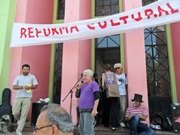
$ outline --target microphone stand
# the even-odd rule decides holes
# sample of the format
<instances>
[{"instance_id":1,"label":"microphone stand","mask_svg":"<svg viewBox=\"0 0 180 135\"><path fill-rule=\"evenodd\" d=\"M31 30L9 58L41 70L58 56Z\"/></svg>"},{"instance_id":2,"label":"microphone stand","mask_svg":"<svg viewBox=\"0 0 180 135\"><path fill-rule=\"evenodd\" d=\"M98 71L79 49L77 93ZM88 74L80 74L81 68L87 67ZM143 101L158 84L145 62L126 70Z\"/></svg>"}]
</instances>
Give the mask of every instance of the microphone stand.
<instances>
[{"instance_id":1,"label":"microphone stand","mask_svg":"<svg viewBox=\"0 0 180 135\"><path fill-rule=\"evenodd\" d=\"M67 98L70 94L70 115L72 118L72 105L73 91L74 87L75 88L82 78L82 75L70 90L67 94L62 101L64 102Z\"/></svg>"}]
</instances>

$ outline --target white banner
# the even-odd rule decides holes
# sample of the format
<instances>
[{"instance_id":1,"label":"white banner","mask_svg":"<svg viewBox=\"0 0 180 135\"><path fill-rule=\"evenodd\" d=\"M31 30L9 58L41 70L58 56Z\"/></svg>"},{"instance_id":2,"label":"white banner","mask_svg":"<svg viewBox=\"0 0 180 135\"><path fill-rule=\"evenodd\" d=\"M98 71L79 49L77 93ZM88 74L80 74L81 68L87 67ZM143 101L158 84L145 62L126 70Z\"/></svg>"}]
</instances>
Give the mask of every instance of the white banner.
<instances>
[{"instance_id":1,"label":"white banner","mask_svg":"<svg viewBox=\"0 0 180 135\"><path fill-rule=\"evenodd\" d=\"M117 34L135 29L152 27L171 23L180 21L180 0L160 0L149 5L128 11L113 15L101 18L92 19L62 24L36 24L14 23L12 32L11 47L15 47L35 45L40 45L56 43L75 40L82 40L89 39L106 36Z\"/></svg>"}]
</instances>

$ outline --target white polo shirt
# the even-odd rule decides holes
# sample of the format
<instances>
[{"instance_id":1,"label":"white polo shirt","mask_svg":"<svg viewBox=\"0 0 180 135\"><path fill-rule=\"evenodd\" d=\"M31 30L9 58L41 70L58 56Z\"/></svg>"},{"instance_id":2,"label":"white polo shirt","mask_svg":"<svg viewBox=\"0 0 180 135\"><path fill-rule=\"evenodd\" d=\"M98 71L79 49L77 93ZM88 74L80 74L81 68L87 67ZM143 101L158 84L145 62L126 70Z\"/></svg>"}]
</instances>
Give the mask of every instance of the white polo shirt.
<instances>
[{"instance_id":1,"label":"white polo shirt","mask_svg":"<svg viewBox=\"0 0 180 135\"><path fill-rule=\"evenodd\" d=\"M26 76L22 74L20 75L18 75L15 79L13 83L13 85L22 86L23 86L23 87L27 85L32 85L30 86L34 85L37 85L38 84L37 80L35 76L31 74L26 75ZM32 92L27 92L27 90L23 89L19 90L17 90L16 95L16 97L25 97L32 98Z\"/></svg>"}]
</instances>

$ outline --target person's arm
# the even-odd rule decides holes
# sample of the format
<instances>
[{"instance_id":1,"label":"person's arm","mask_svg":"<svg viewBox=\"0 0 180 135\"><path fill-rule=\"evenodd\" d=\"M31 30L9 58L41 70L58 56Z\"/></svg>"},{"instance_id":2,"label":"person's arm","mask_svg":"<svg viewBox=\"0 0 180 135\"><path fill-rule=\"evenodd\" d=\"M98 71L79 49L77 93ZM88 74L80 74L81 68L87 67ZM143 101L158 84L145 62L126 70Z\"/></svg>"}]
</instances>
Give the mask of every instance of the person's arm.
<instances>
[{"instance_id":1,"label":"person's arm","mask_svg":"<svg viewBox=\"0 0 180 135\"><path fill-rule=\"evenodd\" d=\"M125 117L125 121L129 121L131 119L130 115L129 117Z\"/></svg>"},{"instance_id":2,"label":"person's arm","mask_svg":"<svg viewBox=\"0 0 180 135\"><path fill-rule=\"evenodd\" d=\"M125 74L124 72L125 76L125 87L127 91L128 85L128 80L126 72Z\"/></svg>"},{"instance_id":3,"label":"person's arm","mask_svg":"<svg viewBox=\"0 0 180 135\"><path fill-rule=\"evenodd\" d=\"M35 76L33 74L32 77L32 85L26 85L25 88L27 90L32 89L36 89L38 86L38 82Z\"/></svg>"},{"instance_id":4,"label":"person's arm","mask_svg":"<svg viewBox=\"0 0 180 135\"><path fill-rule=\"evenodd\" d=\"M26 85L25 88L27 90L32 89L36 89L38 85L38 84L30 86Z\"/></svg>"},{"instance_id":5,"label":"person's arm","mask_svg":"<svg viewBox=\"0 0 180 135\"><path fill-rule=\"evenodd\" d=\"M128 107L125 115L125 121L129 121L132 117L130 114L129 108Z\"/></svg>"},{"instance_id":6,"label":"person's arm","mask_svg":"<svg viewBox=\"0 0 180 135\"><path fill-rule=\"evenodd\" d=\"M146 121L147 118L149 113L148 109L144 106L143 107L143 111L142 115L139 116L142 121Z\"/></svg>"},{"instance_id":7,"label":"person's arm","mask_svg":"<svg viewBox=\"0 0 180 135\"><path fill-rule=\"evenodd\" d=\"M17 76L14 80L12 86L13 84L13 89L16 90L20 90L24 88L23 86L19 85L19 77Z\"/></svg>"},{"instance_id":8,"label":"person's arm","mask_svg":"<svg viewBox=\"0 0 180 135\"><path fill-rule=\"evenodd\" d=\"M19 90L23 89L23 86L13 85L13 89L15 90Z\"/></svg>"},{"instance_id":9,"label":"person's arm","mask_svg":"<svg viewBox=\"0 0 180 135\"><path fill-rule=\"evenodd\" d=\"M129 116L125 116L125 121L127 121L131 120L132 116L130 114Z\"/></svg>"},{"instance_id":10,"label":"person's arm","mask_svg":"<svg viewBox=\"0 0 180 135\"><path fill-rule=\"evenodd\" d=\"M139 115L140 119L140 120L145 121L146 120L148 116L144 114L143 113L140 117Z\"/></svg>"},{"instance_id":11,"label":"person's arm","mask_svg":"<svg viewBox=\"0 0 180 135\"><path fill-rule=\"evenodd\" d=\"M94 105L93 109L91 113L91 114L94 118L97 114L99 112L97 110L99 102L99 99L96 99Z\"/></svg>"},{"instance_id":12,"label":"person's arm","mask_svg":"<svg viewBox=\"0 0 180 135\"><path fill-rule=\"evenodd\" d=\"M77 88L75 94L76 98L80 98L81 90L80 88Z\"/></svg>"},{"instance_id":13,"label":"person's arm","mask_svg":"<svg viewBox=\"0 0 180 135\"><path fill-rule=\"evenodd\" d=\"M105 86L105 73L103 73L102 76L102 87L104 90Z\"/></svg>"},{"instance_id":14,"label":"person's arm","mask_svg":"<svg viewBox=\"0 0 180 135\"><path fill-rule=\"evenodd\" d=\"M99 102L100 97L99 86L97 83L94 83L93 86L93 90L94 100L94 104L93 109L91 113L91 114L94 118L97 114L99 112L97 110Z\"/></svg>"}]
</instances>

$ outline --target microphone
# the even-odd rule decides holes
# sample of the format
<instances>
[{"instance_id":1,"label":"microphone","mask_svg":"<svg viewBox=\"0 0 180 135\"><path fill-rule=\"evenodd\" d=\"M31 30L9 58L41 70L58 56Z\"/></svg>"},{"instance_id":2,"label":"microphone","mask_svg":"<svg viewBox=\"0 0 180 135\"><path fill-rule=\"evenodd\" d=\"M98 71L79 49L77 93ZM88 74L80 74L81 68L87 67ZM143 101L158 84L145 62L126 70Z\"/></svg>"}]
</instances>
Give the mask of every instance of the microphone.
<instances>
[{"instance_id":1,"label":"microphone","mask_svg":"<svg viewBox=\"0 0 180 135\"><path fill-rule=\"evenodd\" d=\"M80 89L80 88L83 83L83 79L82 81L83 76L83 72L82 74L81 72L80 77L75 85L74 89L75 88L76 89Z\"/></svg>"},{"instance_id":2,"label":"microphone","mask_svg":"<svg viewBox=\"0 0 180 135\"><path fill-rule=\"evenodd\" d=\"M82 79L76 86L75 88L77 89L81 89L80 88L84 82L83 81Z\"/></svg>"}]
</instances>

